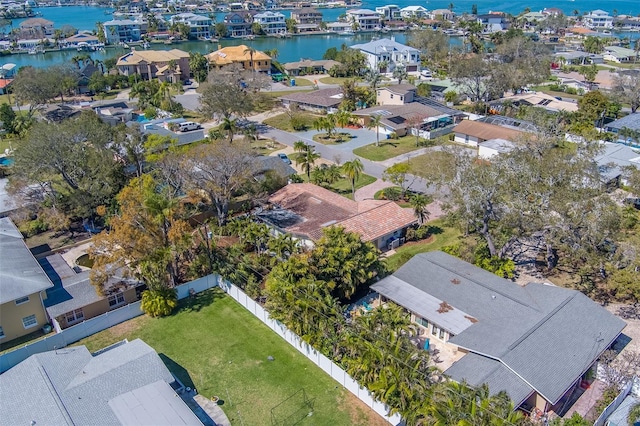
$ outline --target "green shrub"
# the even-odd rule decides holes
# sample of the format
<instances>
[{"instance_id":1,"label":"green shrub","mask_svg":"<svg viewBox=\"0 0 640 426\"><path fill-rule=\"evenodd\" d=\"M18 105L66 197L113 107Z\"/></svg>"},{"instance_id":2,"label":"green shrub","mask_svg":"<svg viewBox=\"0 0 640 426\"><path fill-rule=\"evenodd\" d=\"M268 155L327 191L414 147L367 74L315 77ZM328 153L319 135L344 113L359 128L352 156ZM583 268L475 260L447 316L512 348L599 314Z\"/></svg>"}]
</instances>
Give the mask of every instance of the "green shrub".
<instances>
[{"instance_id":1,"label":"green shrub","mask_svg":"<svg viewBox=\"0 0 640 426\"><path fill-rule=\"evenodd\" d=\"M142 293L141 308L147 315L154 317L161 317L170 315L177 305L177 294L175 289L166 288L162 289L152 290L147 290Z\"/></svg>"},{"instance_id":2,"label":"green shrub","mask_svg":"<svg viewBox=\"0 0 640 426\"><path fill-rule=\"evenodd\" d=\"M157 109L151 105L144 110L144 115L146 119L155 119L157 116Z\"/></svg>"},{"instance_id":3,"label":"green shrub","mask_svg":"<svg viewBox=\"0 0 640 426\"><path fill-rule=\"evenodd\" d=\"M391 187L384 189L384 193L383 191L384 196L387 200L396 201L400 200L402 193L401 189L396 187Z\"/></svg>"},{"instance_id":4,"label":"green shrub","mask_svg":"<svg viewBox=\"0 0 640 426\"><path fill-rule=\"evenodd\" d=\"M302 131L306 130L306 125L304 120L302 116L296 114L291 117L290 122L292 128L296 131Z\"/></svg>"},{"instance_id":5,"label":"green shrub","mask_svg":"<svg viewBox=\"0 0 640 426\"><path fill-rule=\"evenodd\" d=\"M416 238L419 240L427 238L430 235L429 232L430 227L428 226L423 226L425 225L421 226L416 230Z\"/></svg>"},{"instance_id":6,"label":"green shrub","mask_svg":"<svg viewBox=\"0 0 640 426\"><path fill-rule=\"evenodd\" d=\"M573 95L577 95L578 92L576 88L570 87L566 87L565 89L565 93Z\"/></svg>"},{"instance_id":7,"label":"green shrub","mask_svg":"<svg viewBox=\"0 0 640 426\"><path fill-rule=\"evenodd\" d=\"M407 241L413 241L417 239L416 233L416 229L412 227L410 227L406 229L405 237Z\"/></svg>"},{"instance_id":8,"label":"green shrub","mask_svg":"<svg viewBox=\"0 0 640 426\"><path fill-rule=\"evenodd\" d=\"M18 228L24 236L28 238L46 231L49 229L49 224L42 218L37 218L35 219L24 223Z\"/></svg>"}]
</instances>

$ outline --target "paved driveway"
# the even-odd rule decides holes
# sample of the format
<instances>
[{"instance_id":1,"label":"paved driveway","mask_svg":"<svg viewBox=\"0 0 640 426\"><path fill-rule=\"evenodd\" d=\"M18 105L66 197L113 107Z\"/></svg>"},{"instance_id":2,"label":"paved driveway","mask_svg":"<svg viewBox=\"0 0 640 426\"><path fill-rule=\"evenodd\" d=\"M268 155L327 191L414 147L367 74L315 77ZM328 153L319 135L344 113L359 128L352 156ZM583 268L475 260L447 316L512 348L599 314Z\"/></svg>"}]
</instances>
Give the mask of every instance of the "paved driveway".
<instances>
[{"instance_id":1,"label":"paved driveway","mask_svg":"<svg viewBox=\"0 0 640 426\"><path fill-rule=\"evenodd\" d=\"M200 94L196 92L195 88L189 88L182 94L174 96L175 101L181 103L185 109L193 111L197 111L200 107Z\"/></svg>"}]
</instances>

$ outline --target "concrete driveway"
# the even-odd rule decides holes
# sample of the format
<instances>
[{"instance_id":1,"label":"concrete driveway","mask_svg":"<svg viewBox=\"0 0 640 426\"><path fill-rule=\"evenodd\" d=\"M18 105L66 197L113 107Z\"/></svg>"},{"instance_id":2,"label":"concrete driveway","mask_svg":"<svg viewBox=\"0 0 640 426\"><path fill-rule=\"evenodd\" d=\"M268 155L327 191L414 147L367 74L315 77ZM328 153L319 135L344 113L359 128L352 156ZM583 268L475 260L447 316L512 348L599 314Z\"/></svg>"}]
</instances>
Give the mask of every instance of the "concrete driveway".
<instances>
[{"instance_id":1,"label":"concrete driveway","mask_svg":"<svg viewBox=\"0 0 640 426\"><path fill-rule=\"evenodd\" d=\"M182 104L186 110L197 111L200 107L200 94L196 92L195 88L189 88L182 94L174 96L174 100Z\"/></svg>"}]
</instances>

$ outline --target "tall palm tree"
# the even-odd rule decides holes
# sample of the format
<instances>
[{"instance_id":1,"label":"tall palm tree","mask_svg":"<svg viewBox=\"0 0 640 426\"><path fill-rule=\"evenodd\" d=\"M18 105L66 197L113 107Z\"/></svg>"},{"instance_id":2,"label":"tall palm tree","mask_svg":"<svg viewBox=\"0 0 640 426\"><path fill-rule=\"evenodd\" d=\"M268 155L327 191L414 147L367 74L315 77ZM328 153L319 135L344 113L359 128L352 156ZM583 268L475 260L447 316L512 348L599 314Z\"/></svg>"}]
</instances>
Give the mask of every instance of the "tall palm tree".
<instances>
[{"instance_id":1,"label":"tall palm tree","mask_svg":"<svg viewBox=\"0 0 640 426\"><path fill-rule=\"evenodd\" d=\"M237 129L237 123L236 119L232 119L226 116L220 126L221 130L226 131L228 135L229 141L230 144L233 140L233 138Z\"/></svg>"},{"instance_id":2,"label":"tall palm tree","mask_svg":"<svg viewBox=\"0 0 640 426\"><path fill-rule=\"evenodd\" d=\"M380 70L371 70L366 74L365 79L369 84L371 88L375 91L381 82L382 80L382 76L379 71Z\"/></svg>"},{"instance_id":3,"label":"tall palm tree","mask_svg":"<svg viewBox=\"0 0 640 426\"><path fill-rule=\"evenodd\" d=\"M370 116L370 119L367 125L367 129L371 129L375 128L376 132L376 146L379 146L379 129L381 124L382 116L383 115L377 114Z\"/></svg>"},{"instance_id":4,"label":"tall palm tree","mask_svg":"<svg viewBox=\"0 0 640 426\"><path fill-rule=\"evenodd\" d=\"M429 213L426 207L431 203L431 199L425 195L421 194L414 194L410 199L410 203L418 220L419 225L422 226L429 217Z\"/></svg>"},{"instance_id":5,"label":"tall palm tree","mask_svg":"<svg viewBox=\"0 0 640 426\"><path fill-rule=\"evenodd\" d=\"M316 160L320 158L320 154L316 152L314 146L306 143L302 141L298 141L294 143L294 149L297 154L294 160L296 163L296 165L300 165L303 171L307 174L308 180L311 180L311 171Z\"/></svg>"},{"instance_id":6,"label":"tall palm tree","mask_svg":"<svg viewBox=\"0 0 640 426\"><path fill-rule=\"evenodd\" d=\"M350 123L353 118L353 114L350 112L346 110L339 110L338 112L334 114L336 124L343 128L350 124Z\"/></svg>"},{"instance_id":7,"label":"tall palm tree","mask_svg":"<svg viewBox=\"0 0 640 426\"><path fill-rule=\"evenodd\" d=\"M409 79L408 78L408 73L405 67L403 66L397 66L394 70L392 74L393 78L397 79L398 80L398 84L401 84L403 80Z\"/></svg>"},{"instance_id":8,"label":"tall palm tree","mask_svg":"<svg viewBox=\"0 0 640 426\"><path fill-rule=\"evenodd\" d=\"M362 162L357 158L351 161L345 162L342 166L342 170L351 183L352 191L352 195L355 200L355 184L361 175L364 169Z\"/></svg>"},{"instance_id":9,"label":"tall palm tree","mask_svg":"<svg viewBox=\"0 0 640 426\"><path fill-rule=\"evenodd\" d=\"M257 52L258 51L254 48L250 46L247 46L243 52L243 54L249 54L250 58L250 66L252 71L255 71L254 56Z\"/></svg>"}]
</instances>

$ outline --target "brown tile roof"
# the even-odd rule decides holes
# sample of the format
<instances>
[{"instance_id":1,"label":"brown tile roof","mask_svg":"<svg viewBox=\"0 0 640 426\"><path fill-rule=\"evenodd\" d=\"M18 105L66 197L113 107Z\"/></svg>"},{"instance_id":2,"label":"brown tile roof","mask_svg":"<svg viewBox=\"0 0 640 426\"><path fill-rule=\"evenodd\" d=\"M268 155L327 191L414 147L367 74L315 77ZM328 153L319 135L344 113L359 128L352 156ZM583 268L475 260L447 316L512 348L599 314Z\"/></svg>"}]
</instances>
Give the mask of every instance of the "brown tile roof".
<instances>
[{"instance_id":1,"label":"brown tile roof","mask_svg":"<svg viewBox=\"0 0 640 426\"><path fill-rule=\"evenodd\" d=\"M136 50L128 53L119 58L117 65L126 65L137 64L141 62L154 63L167 62L171 60L177 60L189 57L189 53L178 49L165 50L142 50L140 51Z\"/></svg>"},{"instance_id":2,"label":"brown tile roof","mask_svg":"<svg viewBox=\"0 0 640 426\"><path fill-rule=\"evenodd\" d=\"M251 56L248 51L249 47L245 45L239 45L237 46L228 46L213 52L205 55L209 61L215 64L222 65L230 64L234 62L242 62L251 60ZM271 60L271 57L260 51L256 51L253 56L253 60Z\"/></svg>"},{"instance_id":3,"label":"brown tile roof","mask_svg":"<svg viewBox=\"0 0 640 426\"><path fill-rule=\"evenodd\" d=\"M278 99L296 102L324 107L336 106L342 102L342 88L329 88L327 89L322 89L309 92L302 92L287 94Z\"/></svg>"},{"instance_id":4,"label":"brown tile roof","mask_svg":"<svg viewBox=\"0 0 640 426\"><path fill-rule=\"evenodd\" d=\"M463 134L483 140L498 139L503 139L513 141L521 137L525 134L523 132L505 127L478 121L462 120L453 130L454 132Z\"/></svg>"},{"instance_id":5,"label":"brown tile roof","mask_svg":"<svg viewBox=\"0 0 640 426\"><path fill-rule=\"evenodd\" d=\"M300 184L289 184L271 196L269 202L276 205L281 209L294 214L297 218L288 222L282 222L287 226L281 226L283 230L315 240L321 238L323 228L334 225L343 227L346 231L359 233L363 241L372 241L415 223L416 219L411 210L401 208L394 201L368 200L358 202L348 199L319 186L307 183Z\"/></svg>"}]
</instances>

